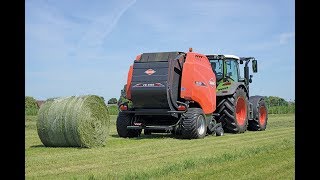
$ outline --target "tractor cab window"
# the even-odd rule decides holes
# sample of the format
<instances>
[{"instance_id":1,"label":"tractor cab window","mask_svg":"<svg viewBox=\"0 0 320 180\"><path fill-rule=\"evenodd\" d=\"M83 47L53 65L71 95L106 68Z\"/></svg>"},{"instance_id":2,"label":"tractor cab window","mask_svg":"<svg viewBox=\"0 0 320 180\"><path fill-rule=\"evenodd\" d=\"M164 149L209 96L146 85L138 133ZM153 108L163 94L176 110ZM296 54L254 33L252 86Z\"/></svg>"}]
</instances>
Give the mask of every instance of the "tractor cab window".
<instances>
[{"instance_id":1,"label":"tractor cab window","mask_svg":"<svg viewBox=\"0 0 320 180\"><path fill-rule=\"evenodd\" d=\"M226 77L228 77L237 82L238 82L239 75L238 68L238 64L237 60L233 59L227 59L226 61L225 59L226 65Z\"/></svg>"},{"instance_id":2,"label":"tractor cab window","mask_svg":"<svg viewBox=\"0 0 320 180\"><path fill-rule=\"evenodd\" d=\"M218 81L223 78L223 61L221 60L210 60L211 65L212 69L215 74L217 81Z\"/></svg>"}]
</instances>

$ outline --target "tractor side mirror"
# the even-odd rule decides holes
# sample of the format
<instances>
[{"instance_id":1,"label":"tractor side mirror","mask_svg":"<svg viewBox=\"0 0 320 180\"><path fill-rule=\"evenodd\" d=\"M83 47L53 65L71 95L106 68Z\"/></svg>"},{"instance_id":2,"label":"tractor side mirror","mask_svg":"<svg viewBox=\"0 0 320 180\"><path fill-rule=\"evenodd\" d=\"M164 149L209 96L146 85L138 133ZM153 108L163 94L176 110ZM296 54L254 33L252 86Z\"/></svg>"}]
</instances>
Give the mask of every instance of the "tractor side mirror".
<instances>
[{"instance_id":1,"label":"tractor side mirror","mask_svg":"<svg viewBox=\"0 0 320 180\"><path fill-rule=\"evenodd\" d=\"M252 68L254 73L256 73L258 71L257 66L257 60L253 59L255 60L252 60Z\"/></svg>"}]
</instances>

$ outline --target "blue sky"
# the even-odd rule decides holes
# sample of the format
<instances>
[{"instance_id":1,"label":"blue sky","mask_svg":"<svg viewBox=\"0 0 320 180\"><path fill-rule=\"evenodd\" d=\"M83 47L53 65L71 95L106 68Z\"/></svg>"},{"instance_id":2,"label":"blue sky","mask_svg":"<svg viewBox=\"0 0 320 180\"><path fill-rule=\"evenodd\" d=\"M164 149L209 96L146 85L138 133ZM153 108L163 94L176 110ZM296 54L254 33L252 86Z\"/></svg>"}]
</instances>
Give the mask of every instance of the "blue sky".
<instances>
[{"instance_id":1,"label":"blue sky","mask_svg":"<svg viewBox=\"0 0 320 180\"><path fill-rule=\"evenodd\" d=\"M98 0L94 1L76 0L27 0L25 6L26 11L25 22L25 95L44 100L48 98L75 95L95 94L103 97L107 100L113 97L119 98L121 89L126 82L128 68L138 54L145 52L187 51L190 46L196 52L204 54L233 54L239 56L254 56L258 61L258 73L253 74L253 81L250 85L251 95L279 96L287 100L295 100L295 6L293 0L240 0L170 0L153 1L149 0Z\"/></svg>"}]
</instances>

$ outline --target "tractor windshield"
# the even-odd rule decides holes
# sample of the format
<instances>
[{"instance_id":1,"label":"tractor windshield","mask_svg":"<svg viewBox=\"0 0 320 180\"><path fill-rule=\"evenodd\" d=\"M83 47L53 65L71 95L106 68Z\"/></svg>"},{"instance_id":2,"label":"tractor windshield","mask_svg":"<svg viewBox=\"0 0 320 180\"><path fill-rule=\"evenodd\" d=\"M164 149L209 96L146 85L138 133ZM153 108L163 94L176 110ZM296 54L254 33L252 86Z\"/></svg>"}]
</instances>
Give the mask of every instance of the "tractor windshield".
<instances>
[{"instance_id":1,"label":"tractor windshield","mask_svg":"<svg viewBox=\"0 0 320 180\"><path fill-rule=\"evenodd\" d=\"M217 81L221 80L223 77L223 60L210 60L211 65L212 69L216 76Z\"/></svg>"},{"instance_id":2,"label":"tractor windshield","mask_svg":"<svg viewBox=\"0 0 320 180\"><path fill-rule=\"evenodd\" d=\"M239 76L238 68L238 64L237 60L233 59L227 59L225 60L226 64L226 77L230 78L234 81L238 81L238 74Z\"/></svg>"},{"instance_id":3,"label":"tractor windshield","mask_svg":"<svg viewBox=\"0 0 320 180\"><path fill-rule=\"evenodd\" d=\"M238 64L237 60L233 59L226 59L222 60L210 60L210 61L212 68L212 69L216 76L217 81L220 81L224 76L228 78L230 78L234 81L238 81L239 75L238 68ZM224 72L223 68L224 70L225 68L225 74L223 77ZM223 62L225 62L225 66L224 68Z\"/></svg>"}]
</instances>

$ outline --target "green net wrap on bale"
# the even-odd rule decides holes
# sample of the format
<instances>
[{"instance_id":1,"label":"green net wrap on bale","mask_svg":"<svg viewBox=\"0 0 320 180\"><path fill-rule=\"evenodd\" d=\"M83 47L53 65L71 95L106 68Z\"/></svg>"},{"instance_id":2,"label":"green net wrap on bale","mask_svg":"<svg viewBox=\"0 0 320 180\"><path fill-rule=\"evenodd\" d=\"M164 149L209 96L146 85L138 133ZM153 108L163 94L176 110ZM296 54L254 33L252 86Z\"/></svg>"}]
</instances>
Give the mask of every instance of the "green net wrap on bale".
<instances>
[{"instance_id":1,"label":"green net wrap on bale","mask_svg":"<svg viewBox=\"0 0 320 180\"><path fill-rule=\"evenodd\" d=\"M59 98L46 101L41 107L38 114L37 129L40 139L45 146L56 147L86 147L90 148L93 147L104 146L109 132L110 119L108 109L104 101L99 96L93 95L87 95L83 96L75 96Z\"/></svg>"}]
</instances>

